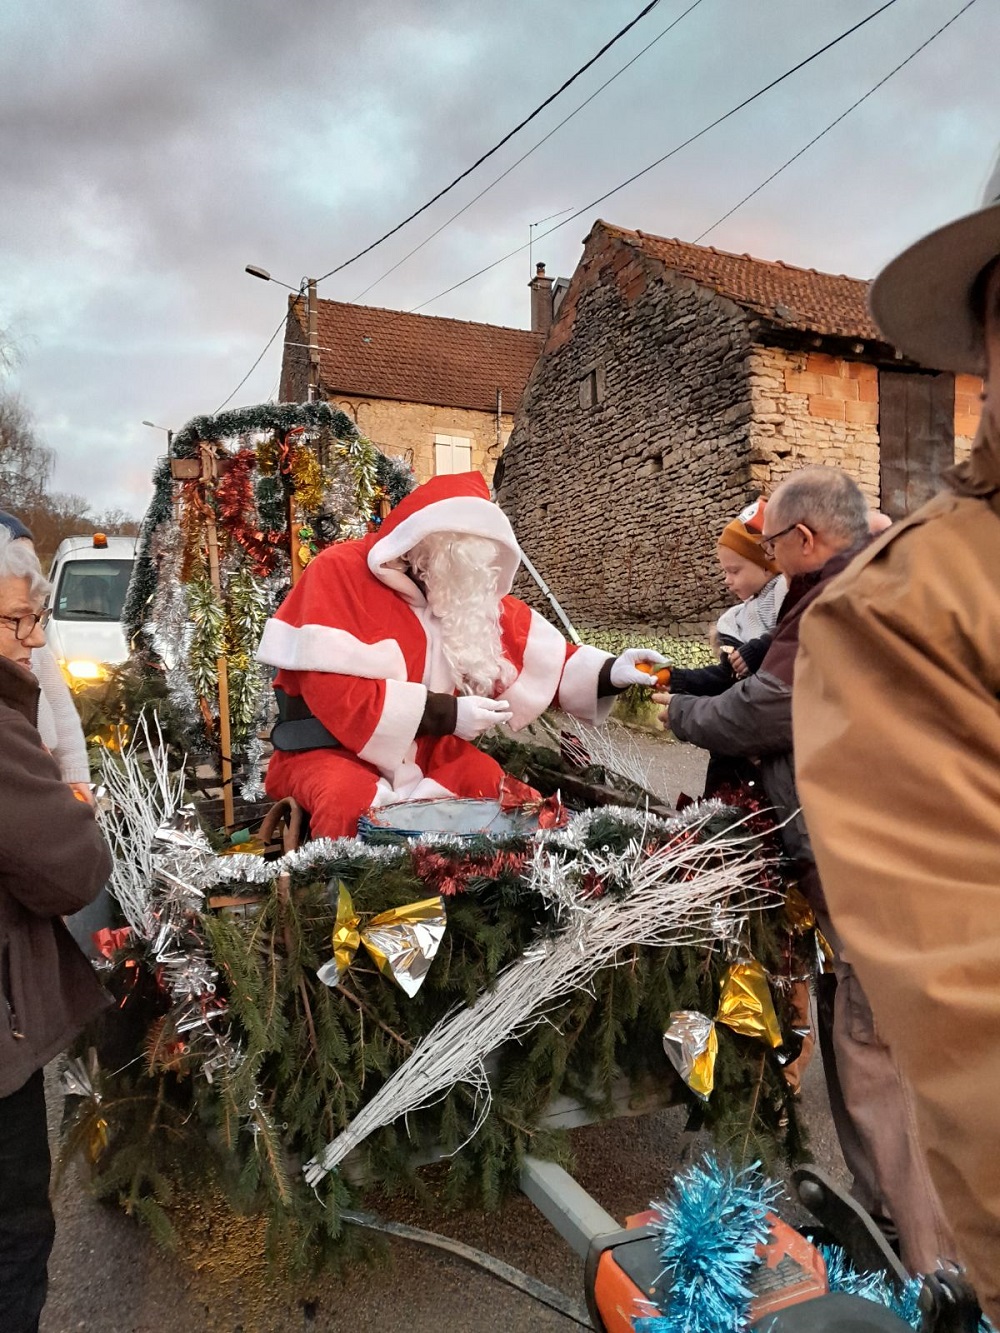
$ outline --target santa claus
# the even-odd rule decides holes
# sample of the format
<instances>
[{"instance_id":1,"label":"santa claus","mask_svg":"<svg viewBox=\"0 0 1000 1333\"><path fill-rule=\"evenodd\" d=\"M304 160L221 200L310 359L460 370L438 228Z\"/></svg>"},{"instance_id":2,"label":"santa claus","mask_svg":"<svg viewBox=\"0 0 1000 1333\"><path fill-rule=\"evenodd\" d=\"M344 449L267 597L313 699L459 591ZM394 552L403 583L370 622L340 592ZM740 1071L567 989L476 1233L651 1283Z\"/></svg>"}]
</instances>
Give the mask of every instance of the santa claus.
<instances>
[{"instance_id":1,"label":"santa claus","mask_svg":"<svg viewBox=\"0 0 1000 1333\"><path fill-rule=\"evenodd\" d=\"M637 671L637 662L662 664L666 659L650 649L629 649L617 658L589 646L570 646L552 625L509 593L521 557L515 535L479 472L437 477L412 491L370 536L330 547L310 563L265 630L256 657L279 669L275 680L281 719L272 736L275 746L265 784L272 799L291 796L310 813L313 836L352 836L365 810L403 800L451 796L486 798L500 796L504 770L470 742L497 725L521 729L553 704L589 723L605 721L616 694L631 684L649 685L650 676Z\"/></svg>"}]
</instances>

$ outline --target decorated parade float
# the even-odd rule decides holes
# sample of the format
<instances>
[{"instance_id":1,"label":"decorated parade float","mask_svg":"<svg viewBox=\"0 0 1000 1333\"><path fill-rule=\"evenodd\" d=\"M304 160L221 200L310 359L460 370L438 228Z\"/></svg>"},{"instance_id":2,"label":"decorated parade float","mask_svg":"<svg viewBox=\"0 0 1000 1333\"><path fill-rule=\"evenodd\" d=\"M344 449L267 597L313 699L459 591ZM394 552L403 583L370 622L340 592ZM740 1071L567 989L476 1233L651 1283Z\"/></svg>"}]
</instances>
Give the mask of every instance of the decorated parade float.
<instances>
[{"instance_id":1,"label":"decorated parade float","mask_svg":"<svg viewBox=\"0 0 1000 1333\"><path fill-rule=\"evenodd\" d=\"M68 1063L65 1154L85 1159L94 1189L170 1238L174 1203L186 1189L225 1195L233 1208L266 1216L269 1244L285 1266L356 1257L366 1248L357 1213L373 1192L422 1191L422 1167L434 1161L445 1201L493 1206L521 1182L526 1161L573 1161L567 1126L678 1103L736 1164L795 1160L801 1152L794 1100L783 1072L799 1041L788 993L816 962L817 932L806 905L784 882L777 841L765 814L750 801L693 803L677 814L614 769L614 749L578 727L557 746L508 734L484 741L514 779L510 801L417 801L369 811L354 838L304 840L294 807L271 808L261 786L273 716L271 673L253 658L266 620L318 551L376 528L414 485L408 467L379 453L343 414L321 404L262 406L189 422L158 469L125 614L134 654L118 680L119 744L104 757L101 817L117 858L111 887L121 924L98 935L105 981L117 1003Z\"/></svg>"}]
</instances>

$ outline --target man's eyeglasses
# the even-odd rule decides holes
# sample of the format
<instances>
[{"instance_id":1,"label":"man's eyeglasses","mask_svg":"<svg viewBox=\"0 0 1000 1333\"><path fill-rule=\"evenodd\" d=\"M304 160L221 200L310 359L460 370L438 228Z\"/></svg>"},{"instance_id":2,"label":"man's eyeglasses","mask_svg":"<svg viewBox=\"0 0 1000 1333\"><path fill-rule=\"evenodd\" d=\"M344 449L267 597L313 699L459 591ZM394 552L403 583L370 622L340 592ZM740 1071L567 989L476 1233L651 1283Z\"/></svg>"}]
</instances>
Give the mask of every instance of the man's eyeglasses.
<instances>
[{"instance_id":1,"label":"man's eyeglasses","mask_svg":"<svg viewBox=\"0 0 1000 1333\"><path fill-rule=\"evenodd\" d=\"M768 558L773 558L775 553L774 546L775 542L781 537L790 533L802 525L797 522L778 532L766 537L762 536L757 539L759 545Z\"/></svg>"},{"instance_id":2,"label":"man's eyeglasses","mask_svg":"<svg viewBox=\"0 0 1000 1333\"><path fill-rule=\"evenodd\" d=\"M46 608L40 613L28 613L17 617L0 615L0 620L14 627L15 638L19 642L25 642L39 625L44 632L51 616L51 608Z\"/></svg>"}]
</instances>

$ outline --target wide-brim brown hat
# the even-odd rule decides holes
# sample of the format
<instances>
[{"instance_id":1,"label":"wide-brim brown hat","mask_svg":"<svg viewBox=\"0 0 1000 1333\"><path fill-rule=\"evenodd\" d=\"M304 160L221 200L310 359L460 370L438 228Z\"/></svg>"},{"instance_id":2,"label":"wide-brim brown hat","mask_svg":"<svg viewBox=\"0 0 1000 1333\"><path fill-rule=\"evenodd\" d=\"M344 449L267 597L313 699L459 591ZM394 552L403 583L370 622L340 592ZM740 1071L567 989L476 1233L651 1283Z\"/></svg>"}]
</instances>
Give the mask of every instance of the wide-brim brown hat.
<instances>
[{"instance_id":1,"label":"wide-brim brown hat","mask_svg":"<svg viewBox=\"0 0 1000 1333\"><path fill-rule=\"evenodd\" d=\"M980 209L934 231L908 248L884 268L871 285L868 299L872 315L887 341L911 358L930 368L979 374L985 370L983 330L972 308L972 292L978 277L990 262L1000 256L1000 155L987 182Z\"/></svg>"}]
</instances>

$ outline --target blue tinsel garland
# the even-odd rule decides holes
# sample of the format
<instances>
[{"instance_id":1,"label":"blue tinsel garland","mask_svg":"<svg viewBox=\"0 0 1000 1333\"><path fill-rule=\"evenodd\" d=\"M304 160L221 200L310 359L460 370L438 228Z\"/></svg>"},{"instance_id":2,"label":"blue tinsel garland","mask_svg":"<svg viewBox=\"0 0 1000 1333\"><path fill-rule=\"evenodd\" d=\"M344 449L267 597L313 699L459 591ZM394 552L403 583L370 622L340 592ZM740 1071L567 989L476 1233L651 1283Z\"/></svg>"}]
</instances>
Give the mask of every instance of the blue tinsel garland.
<instances>
[{"instance_id":1,"label":"blue tinsel garland","mask_svg":"<svg viewBox=\"0 0 1000 1333\"><path fill-rule=\"evenodd\" d=\"M758 1262L756 1247L768 1240L767 1213L773 1210L782 1188L762 1175L758 1164L742 1170L722 1165L709 1153L677 1178L670 1199L650 1205L658 1215L659 1247L663 1270L656 1284L655 1300L662 1313L637 1317L633 1322L635 1333L739 1333L746 1328L752 1294L747 1283ZM863 1297L887 1308L916 1330L921 1320L917 1302L922 1280L911 1278L900 1292L885 1275L858 1273L840 1247L822 1247L830 1291Z\"/></svg>"},{"instance_id":2,"label":"blue tinsel garland","mask_svg":"<svg viewBox=\"0 0 1000 1333\"><path fill-rule=\"evenodd\" d=\"M821 1246L820 1251L826 1265L830 1292L854 1295L870 1300L889 1309L914 1329L919 1327L921 1317L918 1305L918 1299L922 1283L919 1278L910 1278L901 1292L885 1275L861 1273L852 1265L844 1251L839 1246Z\"/></svg>"},{"instance_id":3,"label":"blue tinsel garland","mask_svg":"<svg viewBox=\"0 0 1000 1333\"><path fill-rule=\"evenodd\" d=\"M736 1333L745 1328L751 1293L746 1281L754 1265L757 1246L767 1241L769 1230L766 1217L780 1194L780 1186L765 1179L757 1164L741 1171L721 1164L708 1154L676 1179L672 1199L651 1205L659 1215L660 1245L664 1299L659 1301L663 1314L635 1319L635 1333Z\"/></svg>"}]
</instances>

